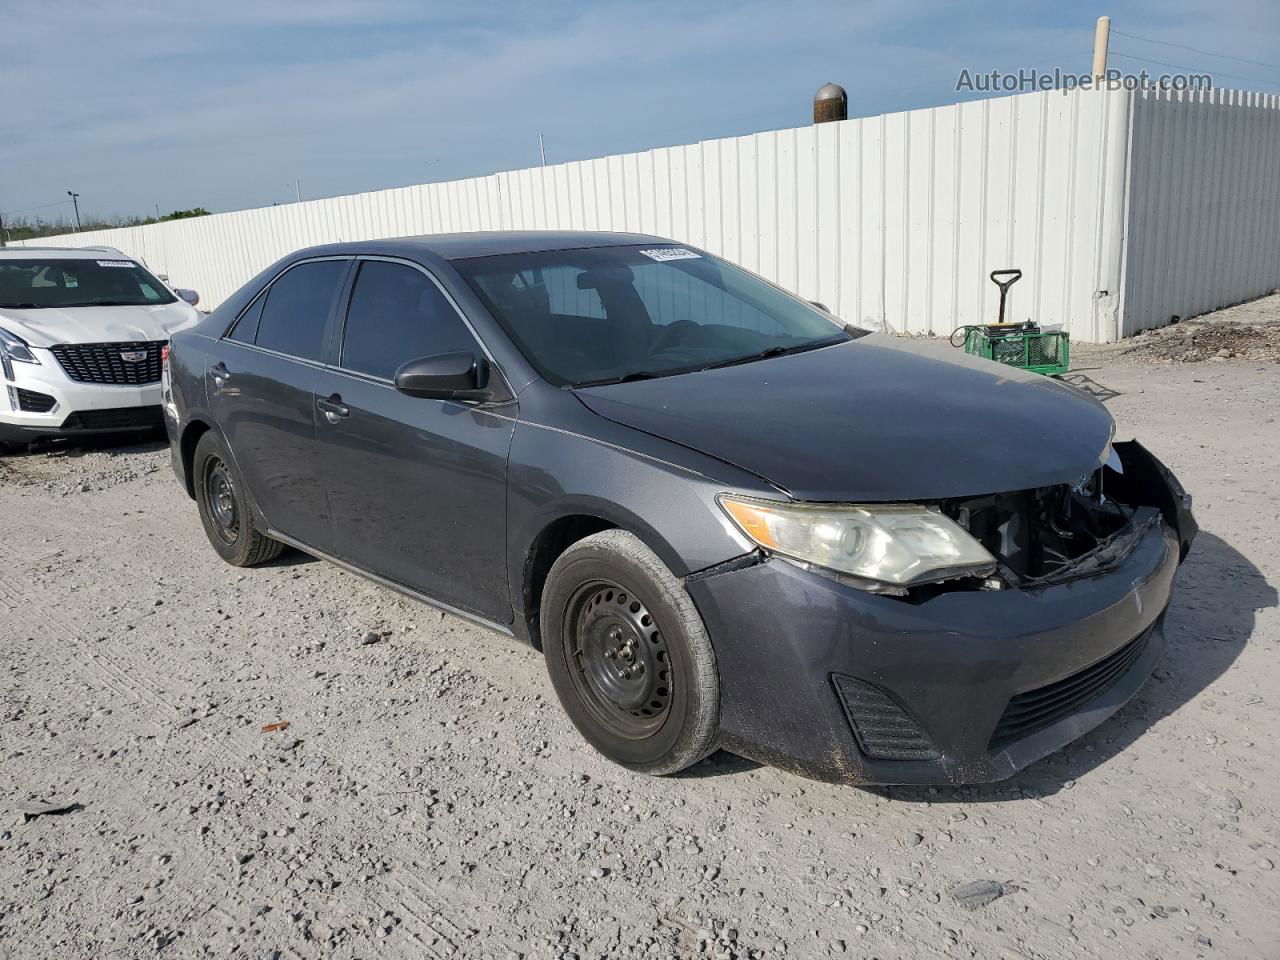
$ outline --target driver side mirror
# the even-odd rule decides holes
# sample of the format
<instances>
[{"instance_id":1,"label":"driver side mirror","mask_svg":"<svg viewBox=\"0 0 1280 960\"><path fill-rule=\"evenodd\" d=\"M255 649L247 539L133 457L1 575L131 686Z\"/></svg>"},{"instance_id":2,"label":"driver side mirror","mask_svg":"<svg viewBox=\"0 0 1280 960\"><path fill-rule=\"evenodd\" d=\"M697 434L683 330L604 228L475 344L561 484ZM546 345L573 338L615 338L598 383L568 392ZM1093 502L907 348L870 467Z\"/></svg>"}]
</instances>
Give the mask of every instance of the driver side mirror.
<instances>
[{"instance_id":1,"label":"driver side mirror","mask_svg":"<svg viewBox=\"0 0 1280 960\"><path fill-rule=\"evenodd\" d=\"M409 361L399 367L394 376L395 387L400 392L412 397L469 402L485 402L505 398L505 392L490 387L490 364L486 357L477 357L470 352L462 351L429 356Z\"/></svg>"},{"instance_id":2,"label":"driver side mirror","mask_svg":"<svg viewBox=\"0 0 1280 960\"><path fill-rule=\"evenodd\" d=\"M174 292L178 297L192 306L196 306L199 302L200 298L198 292L192 289L180 288L174 288Z\"/></svg>"}]
</instances>

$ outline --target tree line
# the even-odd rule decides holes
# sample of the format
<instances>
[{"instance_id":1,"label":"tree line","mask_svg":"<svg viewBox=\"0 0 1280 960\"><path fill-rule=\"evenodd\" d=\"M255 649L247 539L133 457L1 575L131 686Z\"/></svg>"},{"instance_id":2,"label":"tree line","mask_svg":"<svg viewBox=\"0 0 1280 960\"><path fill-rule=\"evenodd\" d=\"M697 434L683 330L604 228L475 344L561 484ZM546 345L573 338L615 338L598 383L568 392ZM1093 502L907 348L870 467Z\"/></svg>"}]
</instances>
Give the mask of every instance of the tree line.
<instances>
[{"instance_id":1,"label":"tree line","mask_svg":"<svg viewBox=\"0 0 1280 960\"><path fill-rule=\"evenodd\" d=\"M52 219L2 215L3 233L0 238L7 242L74 233L143 225L209 215L210 211L202 207L182 210L176 210L159 217L117 216L111 217L81 216L81 230L77 231L74 220L62 216Z\"/></svg>"}]
</instances>

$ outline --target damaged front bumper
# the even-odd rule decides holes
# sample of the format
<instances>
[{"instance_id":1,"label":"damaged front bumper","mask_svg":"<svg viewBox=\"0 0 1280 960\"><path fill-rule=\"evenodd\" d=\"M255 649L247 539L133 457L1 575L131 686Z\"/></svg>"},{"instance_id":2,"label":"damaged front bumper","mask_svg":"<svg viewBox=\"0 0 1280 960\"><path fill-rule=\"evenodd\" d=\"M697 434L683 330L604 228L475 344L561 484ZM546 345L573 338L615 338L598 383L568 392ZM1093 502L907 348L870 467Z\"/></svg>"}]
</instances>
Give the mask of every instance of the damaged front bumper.
<instances>
[{"instance_id":1,"label":"damaged front bumper","mask_svg":"<svg viewBox=\"0 0 1280 960\"><path fill-rule=\"evenodd\" d=\"M944 591L917 601L869 593L777 557L739 566L728 565L686 582L715 645L722 683L722 744L728 750L811 777L845 783L972 783L999 780L1070 742L1114 713L1137 692L1164 651L1163 616L1171 595L1176 569L1196 532L1188 498L1160 463L1136 445L1117 444L1134 501L1148 508L1130 536L1118 539L1113 557L1062 582L1010 589Z\"/></svg>"}]
</instances>

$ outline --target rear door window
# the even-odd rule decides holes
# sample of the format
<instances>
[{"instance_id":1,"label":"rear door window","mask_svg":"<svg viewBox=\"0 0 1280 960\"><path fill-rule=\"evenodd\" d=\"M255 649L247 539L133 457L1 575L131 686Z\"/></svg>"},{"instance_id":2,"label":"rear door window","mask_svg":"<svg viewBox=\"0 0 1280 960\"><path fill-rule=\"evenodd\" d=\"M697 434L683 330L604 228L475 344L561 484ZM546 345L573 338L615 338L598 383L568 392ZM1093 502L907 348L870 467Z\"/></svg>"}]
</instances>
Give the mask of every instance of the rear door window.
<instances>
[{"instance_id":1,"label":"rear door window","mask_svg":"<svg viewBox=\"0 0 1280 960\"><path fill-rule=\"evenodd\" d=\"M229 335L231 339L246 343L255 343L260 320L266 300L266 295L264 294L256 298L248 309L242 314Z\"/></svg>"},{"instance_id":2,"label":"rear door window","mask_svg":"<svg viewBox=\"0 0 1280 960\"><path fill-rule=\"evenodd\" d=\"M303 263L290 269L274 282L267 293L258 324L255 342L258 346L302 359L317 361L323 358L325 330L334 299L343 282L349 264L348 260L326 260Z\"/></svg>"},{"instance_id":3,"label":"rear door window","mask_svg":"<svg viewBox=\"0 0 1280 960\"><path fill-rule=\"evenodd\" d=\"M432 280L418 269L402 264L371 260L362 262L354 287L346 320L340 365L348 370L388 380L392 379L396 370L405 362L431 355L461 351L478 353L479 347L457 311Z\"/></svg>"}]
</instances>

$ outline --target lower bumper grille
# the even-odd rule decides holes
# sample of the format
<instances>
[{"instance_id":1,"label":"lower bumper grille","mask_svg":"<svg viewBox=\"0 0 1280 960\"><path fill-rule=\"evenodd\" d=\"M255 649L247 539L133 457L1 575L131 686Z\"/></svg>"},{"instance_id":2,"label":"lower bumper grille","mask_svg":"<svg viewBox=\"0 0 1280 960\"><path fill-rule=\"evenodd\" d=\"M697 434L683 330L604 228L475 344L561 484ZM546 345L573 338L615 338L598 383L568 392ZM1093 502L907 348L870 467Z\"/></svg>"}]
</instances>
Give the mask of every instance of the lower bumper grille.
<instances>
[{"instance_id":1,"label":"lower bumper grille","mask_svg":"<svg viewBox=\"0 0 1280 960\"><path fill-rule=\"evenodd\" d=\"M1118 682L1143 653L1153 631L1153 627L1103 659L1068 677L1037 689L1016 695L1010 701L994 731L990 745L993 750L1048 727L1084 707Z\"/></svg>"},{"instance_id":2,"label":"lower bumper grille","mask_svg":"<svg viewBox=\"0 0 1280 960\"><path fill-rule=\"evenodd\" d=\"M62 423L61 428L65 430L118 430L139 429L163 426L163 409L157 405L153 406L79 411L72 414Z\"/></svg>"},{"instance_id":3,"label":"lower bumper grille","mask_svg":"<svg viewBox=\"0 0 1280 960\"><path fill-rule=\"evenodd\" d=\"M17 409L22 412L41 413L48 413L55 407L56 401L54 397L41 393L20 388L15 388L17 403Z\"/></svg>"},{"instance_id":4,"label":"lower bumper grille","mask_svg":"<svg viewBox=\"0 0 1280 960\"><path fill-rule=\"evenodd\" d=\"M860 749L871 759L902 760L921 760L938 758L938 754L931 741L908 711L899 705L882 689L872 684L836 673L831 677Z\"/></svg>"},{"instance_id":5,"label":"lower bumper grille","mask_svg":"<svg viewBox=\"0 0 1280 960\"><path fill-rule=\"evenodd\" d=\"M70 379L76 382L115 385L145 385L159 382L161 378L161 350L165 341L128 342L56 345L49 348Z\"/></svg>"}]
</instances>

